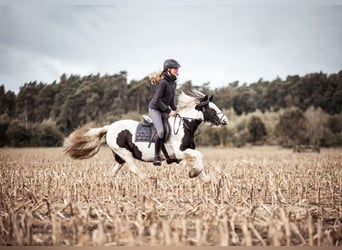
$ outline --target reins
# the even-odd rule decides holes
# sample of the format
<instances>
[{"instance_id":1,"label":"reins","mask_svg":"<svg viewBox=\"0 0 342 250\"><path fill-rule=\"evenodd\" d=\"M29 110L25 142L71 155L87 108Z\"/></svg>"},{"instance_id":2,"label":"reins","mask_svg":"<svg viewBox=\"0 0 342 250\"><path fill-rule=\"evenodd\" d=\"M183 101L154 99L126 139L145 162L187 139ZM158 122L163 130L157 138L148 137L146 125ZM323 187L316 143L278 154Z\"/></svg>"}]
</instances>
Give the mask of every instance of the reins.
<instances>
[{"instance_id":1,"label":"reins","mask_svg":"<svg viewBox=\"0 0 342 250\"><path fill-rule=\"evenodd\" d=\"M182 119L182 117L177 113L175 117L174 118L174 122L173 131L175 135L177 135L179 131ZM177 131L175 131L176 119L177 117L181 118L179 120L178 128Z\"/></svg>"},{"instance_id":2,"label":"reins","mask_svg":"<svg viewBox=\"0 0 342 250\"><path fill-rule=\"evenodd\" d=\"M189 130L190 128L188 126L183 120L200 120L202 123L202 119L197 119L189 117L183 117L179 114L177 113L175 118L174 121L173 131L175 135L177 135L179 131L181 124L182 120L183 122L183 123ZM175 130L176 124L176 119L177 117L180 118L179 121L177 131ZM193 136L195 137L199 135L200 134L200 130L199 133Z\"/></svg>"}]
</instances>

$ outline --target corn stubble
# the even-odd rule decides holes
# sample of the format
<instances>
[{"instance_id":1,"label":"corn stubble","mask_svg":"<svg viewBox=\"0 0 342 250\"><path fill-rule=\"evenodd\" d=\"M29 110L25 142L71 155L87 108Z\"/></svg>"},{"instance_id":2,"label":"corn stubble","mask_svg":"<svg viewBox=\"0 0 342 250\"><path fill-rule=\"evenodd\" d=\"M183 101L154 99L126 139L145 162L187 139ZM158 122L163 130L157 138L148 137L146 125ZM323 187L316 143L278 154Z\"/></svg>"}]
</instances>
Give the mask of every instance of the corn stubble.
<instances>
[{"instance_id":1,"label":"corn stubble","mask_svg":"<svg viewBox=\"0 0 342 250\"><path fill-rule=\"evenodd\" d=\"M97 156L91 159L79 161L70 159L64 156L61 148L47 149L0 149L1 190L0 195L0 245L81 245L158 246L162 245L179 246L191 245L198 246L214 245L219 246L236 245L255 246L285 246L300 245L317 246L342 245L342 157L341 150L324 148L320 154L310 153L294 154L290 151L273 148L229 149L200 149L204 156L205 171L211 176L212 181L208 184L203 184L198 178L192 179L188 178L189 167L182 165L164 165L157 167L144 163L138 164L150 177L141 181L124 167L114 179L110 174L112 156L108 148L103 147Z\"/></svg>"}]
</instances>

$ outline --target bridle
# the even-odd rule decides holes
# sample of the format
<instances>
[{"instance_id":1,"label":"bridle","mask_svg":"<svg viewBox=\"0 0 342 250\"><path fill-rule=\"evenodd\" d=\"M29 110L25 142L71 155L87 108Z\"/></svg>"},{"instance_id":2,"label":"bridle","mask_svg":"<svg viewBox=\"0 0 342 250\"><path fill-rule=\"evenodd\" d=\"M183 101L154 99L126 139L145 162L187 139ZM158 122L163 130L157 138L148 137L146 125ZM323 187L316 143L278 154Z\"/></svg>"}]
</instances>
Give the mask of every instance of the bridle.
<instances>
[{"instance_id":1,"label":"bridle","mask_svg":"<svg viewBox=\"0 0 342 250\"><path fill-rule=\"evenodd\" d=\"M185 127L186 125L187 129L191 129L190 128L186 122L183 121L186 120L192 120L199 121L200 124L203 121L207 121L205 120L196 118L182 116L178 113L177 113L174 119L174 123L173 130L174 134L177 135L179 131L181 124L182 120ZM221 124L224 117L224 113L222 112L218 112L220 113L216 113L219 118L219 124L220 122ZM211 123L211 125L220 125L218 124L214 124L218 122L216 121L211 120L213 119L206 120ZM179 118L179 121L177 131L176 128L176 119ZM205 112L206 107L203 107L203 111L196 110L199 112ZM199 131L194 137L198 136L200 133Z\"/></svg>"}]
</instances>

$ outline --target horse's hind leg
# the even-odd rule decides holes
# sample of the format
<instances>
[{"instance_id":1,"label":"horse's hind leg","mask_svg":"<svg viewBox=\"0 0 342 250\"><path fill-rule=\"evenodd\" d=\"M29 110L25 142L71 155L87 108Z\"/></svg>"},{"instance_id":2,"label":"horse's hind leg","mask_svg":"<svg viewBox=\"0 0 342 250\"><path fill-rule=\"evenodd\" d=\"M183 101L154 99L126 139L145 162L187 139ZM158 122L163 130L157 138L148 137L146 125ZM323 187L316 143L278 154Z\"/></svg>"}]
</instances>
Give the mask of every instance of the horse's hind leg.
<instances>
[{"instance_id":1,"label":"horse's hind leg","mask_svg":"<svg viewBox=\"0 0 342 250\"><path fill-rule=\"evenodd\" d=\"M133 173L140 177L142 179L144 179L146 176L144 172L139 168L137 166L133 158L129 159L131 160L126 160L129 167L129 170Z\"/></svg>"},{"instance_id":2,"label":"horse's hind leg","mask_svg":"<svg viewBox=\"0 0 342 250\"><path fill-rule=\"evenodd\" d=\"M115 177L119 171L123 166L124 165L117 162L113 162L115 163L112 165L111 173L113 177Z\"/></svg>"},{"instance_id":3,"label":"horse's hind leg","mask_svg":"<svg viewBox=\"0 0 342 250\"><path fill-rule=\"evenodd\" d=\"M130 171L135 174L139 177L143 179L147 176L145 174L136 164L134 158L131 152L126 149L119 149L121 150L116 150L116 155L117 155L121 158L123 162L126 162L128 166ZM121 167L115 167L120 169L122 167L121 165Z\"/></svg>"},{"instance_id":4,"label":"horse's hind leg","mask_svg":"<svg viewBox=\"0 0 342 250\"><path fill-rule=\"evenodd\" d=\"M113 151L112 152L115 159L115 161L111 167L111 173L113 177L115 177L119 171L123 166L125 162L122 158Z\"/></svg>"}]
</instances>

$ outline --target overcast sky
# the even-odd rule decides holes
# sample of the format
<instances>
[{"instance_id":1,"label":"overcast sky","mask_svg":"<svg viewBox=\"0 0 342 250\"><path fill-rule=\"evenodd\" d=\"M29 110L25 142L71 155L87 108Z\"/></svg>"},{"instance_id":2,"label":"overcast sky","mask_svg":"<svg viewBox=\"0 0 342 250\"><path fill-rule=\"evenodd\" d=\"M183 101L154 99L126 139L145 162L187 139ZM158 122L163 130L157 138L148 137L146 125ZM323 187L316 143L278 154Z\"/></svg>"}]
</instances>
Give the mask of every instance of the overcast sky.
<instances>
[{"instance_id":1,"label":"overcast sky","mask_svg":"<svg viewBox=\"0 0 342 250\"><path fill-rule=\"evenodd\" d=\"M209 82L212 88L224 86L235 80L248 83L255 82L262 78L266 80L273 80L278 76L284 79L288 75L312 73L313 72L336 73L342 69L342 5L334 4L287 4L284 0L282 4L253 4L253 1L203 1L176 1L162 4L157 1L145 2L129 0L125 1L99 2L64 4L36 4L17 4L0 2L0 85L5 85L6 90L18 92L19 86L30 81L49 83L58 81L62 73L83 75L94 74L113 74L124 70L128 72L128 80L139 80L162 67L163 60L174 57L182 66L179 72L179 84L191 79L196 84Z\"/></svg>"}]
</instances>

